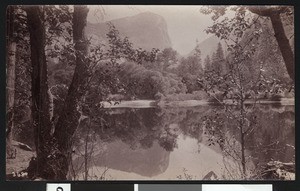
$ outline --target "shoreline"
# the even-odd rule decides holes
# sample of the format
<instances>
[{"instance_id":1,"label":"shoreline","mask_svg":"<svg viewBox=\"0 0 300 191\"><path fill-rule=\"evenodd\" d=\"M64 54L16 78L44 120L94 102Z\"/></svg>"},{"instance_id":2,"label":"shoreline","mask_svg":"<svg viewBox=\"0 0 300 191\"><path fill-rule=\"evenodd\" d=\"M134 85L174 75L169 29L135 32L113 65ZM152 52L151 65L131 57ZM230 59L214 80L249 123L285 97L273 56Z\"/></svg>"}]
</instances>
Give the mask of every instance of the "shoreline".
<instances>
[{"instance_id":1,"label":"shoreline","mask_svg":"<svg viewBox=\"0 0 300 191\"><path fill-rule=\"evenodd\" d=\"M188 107L203 106L218 105L222 105L219 103L206 100L193 100L171 101L166 101L146 100L127 100L123 101L112 101L108 102L106 101L102 102L103 106L105 109L112 108L146 108L165 107ZM283 98L279 100L272 100L264 99L256 100L256 103L255 101L250 99L246 100L245 99L245 104L278 104L284 106L294 106L295 104L295 99L293 98ZM227 99L228 100L223 100L224 103L228 105L236 105L236 104L233 100Z\"/></svg>"}]
</instances>

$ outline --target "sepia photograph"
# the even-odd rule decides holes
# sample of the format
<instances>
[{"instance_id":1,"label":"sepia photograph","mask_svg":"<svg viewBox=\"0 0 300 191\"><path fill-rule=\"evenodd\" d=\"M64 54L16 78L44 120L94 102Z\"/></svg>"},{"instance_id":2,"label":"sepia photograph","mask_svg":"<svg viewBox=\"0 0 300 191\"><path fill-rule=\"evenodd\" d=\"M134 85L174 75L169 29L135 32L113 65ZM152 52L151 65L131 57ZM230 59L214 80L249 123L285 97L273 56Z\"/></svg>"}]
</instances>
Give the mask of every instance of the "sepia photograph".
<instances>
[{"instance_id":1,"label":"sepia photograph","mask_svg":"<svg viewBox=\"0 0 300 191\"><path fill-rule=\"evenodd\" d=\"M135 181L148 180L152 181L221 180L276 180L284 181L295 180L295 60L294 7L277 5L225 5L58 5L11 5L6 8L6 143L6 180L47 181Z\"/></svg>"}]
</instances>

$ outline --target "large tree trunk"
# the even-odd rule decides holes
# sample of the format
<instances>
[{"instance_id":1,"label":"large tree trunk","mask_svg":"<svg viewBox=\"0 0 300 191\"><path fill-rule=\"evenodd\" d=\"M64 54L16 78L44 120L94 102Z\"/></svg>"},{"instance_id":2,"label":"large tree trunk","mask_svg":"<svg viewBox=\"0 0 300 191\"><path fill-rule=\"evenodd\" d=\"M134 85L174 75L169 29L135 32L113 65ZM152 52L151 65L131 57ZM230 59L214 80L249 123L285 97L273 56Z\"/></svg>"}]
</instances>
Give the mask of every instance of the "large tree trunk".
<instances>
[{"instance_id":1,"label":"large tree trunk","mask_svg":"<svg viewBox=\"0 0 300 191\"><path fill-rule=\"evenodd\" d=\"M289 75L292 80L295 80L294 58L294 54L291 46L284 30L283 24L281 20L280 15L279 13L273 13L275 14L271 14L270 17L274 31L276 40L277 40L282 56L286 66L287 71Z\"/></svg>"},{"instance_id":2,"label":"large tree trunk","mask_svg":"<svg viewBox=\"0 0 300 191\"><path fill-rule=\"evenodd\" d=\"M43 23L43 12L40 7L36 6L31 7L26 7L27 17L30 36L32 71L32 114L35 131L35 139L37 150L37 159L31 161L28 170L31 171L33 170L37 171L29 176L33 177L37 176L49 180L65 180L67 176L70 159L71 140L74 133L78 126L80 114L78 110L79 103L85 91L89 76L88 73L88 65L86 57L88 44L84 34L84 29L86 25L86 21L88 10L87 6L74 6L73 23L73 37L75 45L76 57L76 65L72 81L61 113L55 127L55 131L53 136L51 136L51 126L49 109L50 105L47 80L47 69L45 51L45 29Z\"/></svg>"},{"instance_id":3,"label":"large tree trunk","mask_svg":"<svg viewBox=\"0 0 300 191\"><path fill-rule=\"evenodd\" d=\"M10 5L7 9L6 17L7 21L7 58L6 79L6 115L7 119L6 124L6 139L7 157L12 157L13 153L11 147L11 142L13 138L14 120L14 110L15 88L15 75L16 53L16 40L14 34L15 34L14 17L14 7Z\"/></svg>"},{"instance_id":4,"label":"large tree trunk","mask_svg":"<svg viewBox=\"0 0 300 191\"><path fill-rule=\"evenodd\" d=\"M76 60L76 65L72 81L68 90L68 94L65 101L62 111L57 123L55 130L54 136L57 138L60 149L67 151L70 147L70 141L79 123L80 114L79 109L79 104L85 92L88 80L89 79L88 64L86 57L88 49L88 43L85 37L84 33L84 29L86 25L86 21L88 10L87 6L74 6L73 23L73 39L75 44Z\"/></svg>"},{"instance_id":5,"label":"large tree trunk","mask_svg":"<svg viewBox=\"0 0 300 191\"><path fill-rule=\"evenodd\" d=\"M68 170L66 169L69 165L71 158L71 141L74 134L79 124L79 120L81 115L79 109L80 102L82 98L85 93L89 77L88 66L88 62L86 57L88 50L88 42L85 37L84 32L88 10L87 6L74 6L73 23L73 40L75 44L76 61L76 65L72 81L68 90L68 93L64 103L64 105L55 127L54 137L58 144L58 148L62 154L64 152L64 163L66 168L62 170L63 176L66 177Z\"/></svg>"},{"instance_id":6,"label":"large tree trunk","mask_svg":"<svg viewBox=\"0 0 300 191\"><path fill-rule=\"evenodd\" d=\"M283 24L281 19L280 14L285 12L287 8L284 6L273 7L263 6L249 6L248 9L252 12L261 16L270 17L275 35L276 40L278 44L284 61L286 66L287 71L289 75L292 80L295 80L295 75L294 62L295 62L294 58L294 54L291 46L284 30Z\"/></svg>"},{"instance_id":7,"label":"large tree trunk","mask_svg":"<svg viewBox=\"0 0 300 191\"><path fill-rule=\"evenodd\" d=\"M44 14L41 6L26 6L25 10L27 14L27 20L30 37L31 62L32 66L31 80L31 86L32 98L31 102L32 119L34 131L34 136L37 156L36 160L32 161L30 166L29 164L29 173L31 177L40 177L50 179L56 174L48 167L52 165L49 156L55 146L50 136L51 126L49 110L49 97L48 93L47 72L47 65L45 53L45 30L43 20Z\"/></svg>"}]
</instances>

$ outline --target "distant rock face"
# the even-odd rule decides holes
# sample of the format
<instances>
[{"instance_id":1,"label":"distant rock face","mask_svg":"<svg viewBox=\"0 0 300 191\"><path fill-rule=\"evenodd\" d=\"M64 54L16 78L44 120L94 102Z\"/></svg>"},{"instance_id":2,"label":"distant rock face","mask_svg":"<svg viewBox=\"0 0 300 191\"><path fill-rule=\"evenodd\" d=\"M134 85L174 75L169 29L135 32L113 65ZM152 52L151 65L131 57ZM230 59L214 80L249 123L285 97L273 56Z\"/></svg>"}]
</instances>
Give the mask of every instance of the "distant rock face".
<instances>
[{"instance_id":1,"label":"distant rock face","mask_svg":"<svg viewBox=\"0 0 300 191\"><path fill-rule=\"evenodd\" d=\"M114 24L116 28L124 38L126 35L136 48L142 48L147 50L151 50L153 48L157 48L161 50L172 46L168 33L167 26L166 22L162 16L149 12L145 12L134 16L121 18L119 19L109 21ZM94 42L97 41L103 43L107 42L106 35L108 32L108 27L107 22L103 23L97 23L99 24L88 23L86 29L86 35L92 37Z\"/></svg>"}]
</instances>

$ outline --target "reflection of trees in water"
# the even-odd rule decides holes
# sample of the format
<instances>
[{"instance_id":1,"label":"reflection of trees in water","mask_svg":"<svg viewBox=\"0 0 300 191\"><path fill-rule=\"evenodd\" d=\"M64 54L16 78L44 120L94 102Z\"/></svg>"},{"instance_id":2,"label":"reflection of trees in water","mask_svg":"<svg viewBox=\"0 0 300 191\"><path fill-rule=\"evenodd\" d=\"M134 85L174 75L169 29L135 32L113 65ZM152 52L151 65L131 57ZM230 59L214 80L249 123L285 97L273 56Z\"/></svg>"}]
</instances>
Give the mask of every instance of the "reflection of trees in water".
<instances>
[{"instance_id":1,"label":"reflection of trees in water","mask_svg":"<svg viewBox=\"0 0 300 191\"><path fill-rule=\"evenodd\" d=\"M177 108L161 109L152 108L146 109L124 109L117 113L107 115L102 118L107 122L100 135L102 140L113 140L118 139L130 144L133 148L140 146L144 148L150 148L155 140L159 142L166 150L173 150L176 146L176 140L180 130L182 134L196 139L201 142L205 133L209 136L208 144L218 144L222 149L226 141L232 144L233 141L239 142L238 138L239 134L233 126L237 123L234 119L227 118L227 116L217 112L220 108L216 107L215 108L201 107L199 108ZM249 129L247 135L246 148L250 150L253 146L264 145L270 145L275 140L279 142L276 146L281 147L287 144L294 145L293 137L294 129L292 128L294 124L294 111L287 108L274 109L267 107L258 107L253 111L249 112L247 116ZM270 154L265 156L266 160L270 160ZM273 158L278 158L280 155L272 155ZM171 145L170 148L164 147L164 145ZM97 127L96 131L102 129Z\"/></svg>"},{"instance_id":2,"label":"reflection of trees in water","mask_svg":"<svg viewBox=\"0 0 300 191\"><path fill-rule=\"evenodd\" d=\"M91 125L91 119L86 119L81 122L81 127L77 129L72 141L73 142L72 147L73 147L72 152L72 158L69 169L68 179L75 180L91 180L89 179L103 180L107 178L105 175L109 168L105 167L104 166L104 170L95 169L102 172L96 173L90 171L90 166L95 165L95 156L100 153L103 153L103 147L104 145L99 138L99 137L95 132Z\"/></svg>"},{"instance_id":3,"label":"reflection of trees in water","mask_svg":"<svg viewBox=\"0 0 300 191\"><path fill-rule=\"evenodd\" d=\"M147 149L158 143L165 151L173 151L177 146L177 141L179 134L196 139L199 143L209 146L214 150L221 153L224 157L224 179L241 179L243 173L242 158L242 148L240 134L236 127L239 124L237 120L229 117L224 113L220 112L221 107L196 107L192 108L158 108L136 109L120 109L104 110L101 118L100 123L92 123L89 132L85 125L82 125L82 130L79 134L77 141L79 145L84 143L84 133L90 134L92 140L98 144L97 149L90 142L86 149L89 149L96 153L97 157L101 157L101 147L102 147L117 140L129 145L132 150ZM257 175L259 170L268 162L272 160L277 160L285 162L291 161L294 154L294 149L290 146L294 146L294 112L293 108L287 107L280 107L260 106L253 110L248 112L245 122L247 126L246 133L244 137L245 167L249 176ZM235 164L228 162L228 158L233 159ZM102 145L98 145L101 141ZM250 171L255 169L255 172Z\"/></svg>"},{"instance_id":4,"label":"reflection of trees in water","mask_svg":"<svg viewBox=\"0 0 300 191\"><path fill-rule=\"evenodd\" d=\"M120 140L128 144L133 148L149 148L156 142L167 151L171 151L177 147L177 139L179 134L182 133L186 136L201 140L202 131L200 127L201 121L199 121L199 115L202 115L205 109L193 109L171 108L166 109L162 108L148 108L146 109L117 109L106 112L103 116L103 122L99 128L95 123L95 130L103 141L108 142L115 140Z\"/></svg>"},{"instance_id":5,"label":"reflection of trees in water","mask_svg":"<svg viewBox=\"0 0 300 191\"><path fill-rule=\"evenodd\" d=\"M152 108L146 109L118 109L107 112L103 116L103 122L100 127L96 127L99 124L95 124L95 128L101 139L106 142L110 142L114 140L120 140L129 145L133 148L150 148L155 141L168 151L172 151L176 145L176 141L177 137L176 132L172 130L168 123L167 116L159 110Z\"/></svg>"},{"instance_id":6,"label":"reflection of trees in water","mask_svg":"<svg viewBox=\"0 0 300 191\"><path fill-rule=\"evenodd\" d=\"M294 161L294 150L292 145L295 145L294 140L294 113L293 108L285 107L278 108L278 107L273 108L269 106L263 107L249 108L245 108L246 113L245 122L242 135L239 131L239 120L229 116L225 113L221 113L213 110L212 115L203 117L205 132L207 136L208 145L218 144L222 150L224 156L234 159L236 166L225 161L224 162L225 168L224 175L231 179L250 178L257 178L262 179L268 177L263 177L263 173L265 170L267 163L273 160L277 160L283 162L289 162ZM235 113L239 112L237 109Z\"/></svg>"},{"instance_id":7,"label":"reflection of trees in water","mask_svg":"<svg viewBox=\"0 0 300 191\"><path fill-rule=\"evenodd\" d=\"M162 148L166 151L172 151L177 145L177 131L173 127L169 125L167 120L169 116L159 110L149 108L151 109L124 109L104 110L101 116L101 120L93 121L91 124L87 118L81 125L74 139L74 148L77 148L73 158L74 161L71 170L72 177L76 179L84 178L82 179L105 179L105 173L103 176L97 177L90 175L88 167L95 166L99 166L99 164L106 163L104 160L105 151L104 147L110 145L108 149L114 150L117 152L106 152L107 157L112 158L109 163L109 165L119 170L139 172L139 173L151 176L157 173L161 170L165 170L168 165L168 152L163 152L159 149ZM123 150L129 149L124 145L115 146L115 141L120 141L128 145L133 151L127 150L132 155L122 154L117 150L121 146ZM149 154L156 157L152 158L148 165L151 166L156 165L158 168L153 167L145 172L147 168L140 164L142 161L146 162L146 158ZM123 163L131 160L130 157L134 158L135 164L130 164L124 165ZM121 155L123 161L119 162L115 160L120 160L120 156L113 156L113 153ZM136 152L140 152L139 155L145 155L143 156L138 156ZM132 167L132 165L136 165L137 167ZM105 169L104 171L106 174L107 169ZM138 150L140 149L148 149L146 150ZM139 165L141 169L137 169ZM157 147L157 142L160 147Z\"/></svg>"},{"instance_id":8,"label":"reflection of trees in water","mask_svg":"<svg viewBox=\"0 0 300 191\"><path fill-rule=\"evenodd\" d=\"M293 107L285 107L285 111L280 108L276 108L267 110L264 109L260 110L259 108L252 112L256 114L258 123L255 131L246 138L248 143L247 148L251 151L252 155L252 160L259 169L265 169L267 163L271 161L290 162L295 162L295 151L294 147L295 143L295 130L294 117L295 115Z\"/></svg>"},{"instance_id":9,"label":"reflection of trees in water","mask_svg":"<svg viewBox=\"0 0 300 191\"><path fill-rule=\"evenodd\" d=\"M235 160L234 164L230 163L227 159L224 159L224 179L256 178L262 179L262 173L265 169L265 165L272 160L278 160L284 162L289 162L294 160L295 151L293 147L295 139L294 136L294 108L289 106L267 105L260 105L253 108L252 105L245 107L245 115L243 127L244 136L242 138L238 127L240 124L239 115L240 111L234 108L230 108L234 115L229 115L225 112L219 112L223 109L219 107L209 107L170 109L166 109L165 115L170 115L169 121L165 122L167 124L177 123L182 134L193 138L209 146L218 152L222 152L223 156Z\"/></svg>"}]
</instances>

